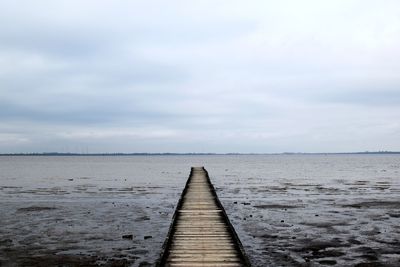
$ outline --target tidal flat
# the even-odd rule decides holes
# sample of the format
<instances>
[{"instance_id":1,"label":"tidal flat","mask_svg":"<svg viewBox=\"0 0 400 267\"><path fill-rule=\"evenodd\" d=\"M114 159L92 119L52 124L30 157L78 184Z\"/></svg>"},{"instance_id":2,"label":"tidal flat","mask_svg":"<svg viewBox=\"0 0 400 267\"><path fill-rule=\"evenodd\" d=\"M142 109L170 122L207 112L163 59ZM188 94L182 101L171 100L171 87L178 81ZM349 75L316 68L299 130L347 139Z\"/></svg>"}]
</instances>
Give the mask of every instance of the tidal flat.
<instances>
[{"instance_id":1,"label":"tidal flat","mask_svg":"<svg viewBox=\"0 0 400 267\"><path fill-rule=\"evenodd\" d=\"M262 266L400 266L400 155L219 155L183 156L0 156L0 266L105 266L153 266L161 251L176 205L192 166L205 166L230 219L253 265Z\"/></svg>"}]
</instances>

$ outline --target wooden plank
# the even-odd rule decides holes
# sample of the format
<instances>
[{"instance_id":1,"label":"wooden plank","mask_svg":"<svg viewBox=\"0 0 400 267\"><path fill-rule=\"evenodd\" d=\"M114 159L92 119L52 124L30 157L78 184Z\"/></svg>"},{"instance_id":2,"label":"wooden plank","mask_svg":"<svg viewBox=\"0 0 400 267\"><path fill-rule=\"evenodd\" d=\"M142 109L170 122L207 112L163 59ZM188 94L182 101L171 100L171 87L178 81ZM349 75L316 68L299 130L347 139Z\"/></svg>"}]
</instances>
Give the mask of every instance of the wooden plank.
<instances>
[{"instance_id":1,"label":"wooden plank","mask_svg":"<svg viewBox=\"0 0 400 267\"><path fill-rule=\"evenodd\" d=\"M251 266L245 254L242 246L217 196L206 171L203 167L192 167L191 173L182 194L175 212L168 236L163 247L164 249L156 266L197 266L208 267L225 266L229 267L244 266Z\"/></svg>"}]
</instances>

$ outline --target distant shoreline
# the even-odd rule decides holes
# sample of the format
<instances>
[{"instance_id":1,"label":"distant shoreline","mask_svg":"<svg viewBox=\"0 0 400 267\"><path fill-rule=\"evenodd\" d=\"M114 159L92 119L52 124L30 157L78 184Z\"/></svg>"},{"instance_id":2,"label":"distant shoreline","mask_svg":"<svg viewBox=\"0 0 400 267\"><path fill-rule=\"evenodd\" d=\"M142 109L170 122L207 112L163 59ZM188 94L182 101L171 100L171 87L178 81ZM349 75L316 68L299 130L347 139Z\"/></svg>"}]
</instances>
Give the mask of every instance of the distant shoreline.
<instances>
[{"instance_id":1,"label":"distant shoreline","mask_svg":"<svg viewBox=\"0 0 400 267\"><path fill-rule=\"evenodd\" d=\"M394 155L400 155L400 151L373 151L371 152L367 151L365 152L344 152L310 153L294 152L272 153L69 153L53 152L31 153L0 153L0 156L197 156L220 155L224 156L231 155Z\"/></svg>"}]
</instances>

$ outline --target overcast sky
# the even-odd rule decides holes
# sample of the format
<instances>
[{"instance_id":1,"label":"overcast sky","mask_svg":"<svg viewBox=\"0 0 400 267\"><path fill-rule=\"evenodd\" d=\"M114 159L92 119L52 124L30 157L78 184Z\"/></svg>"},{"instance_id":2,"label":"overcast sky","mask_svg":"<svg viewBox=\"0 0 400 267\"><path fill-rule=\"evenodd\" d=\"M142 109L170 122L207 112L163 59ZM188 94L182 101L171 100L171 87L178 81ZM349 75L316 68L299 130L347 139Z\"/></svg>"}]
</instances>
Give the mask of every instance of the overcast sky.
<instances>
[{"instance_id":1,"label":"overcast sky","mask_svg":"<svg viewBox=\"0 0 400 267\"><path fill-rule=\"evenodd\" d=\"M0 4L0 153L19 152L237 152L324 152L380 150L400 150L400 0L367 0L219 1L148 1L58 1L2 0Z\"/></svg>"}]
</instances>

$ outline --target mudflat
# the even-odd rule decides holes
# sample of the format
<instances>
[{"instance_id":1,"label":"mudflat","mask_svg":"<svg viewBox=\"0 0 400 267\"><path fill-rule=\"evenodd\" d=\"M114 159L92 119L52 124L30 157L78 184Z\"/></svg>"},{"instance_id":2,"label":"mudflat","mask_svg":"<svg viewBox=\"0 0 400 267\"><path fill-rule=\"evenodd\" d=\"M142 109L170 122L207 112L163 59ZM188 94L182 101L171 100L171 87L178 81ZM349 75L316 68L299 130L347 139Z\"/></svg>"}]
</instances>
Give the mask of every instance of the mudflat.
<instances>
[{"instance_id":1,"label":"mudflat","mask_svg":"<svg viewBox=\"0 0 400 267\"><path fill-rule=\"evenodd\" d=\"M0 157L0 210L0 261L2 266L49 266L62 264L68 266L152 266L158 258L178 200L187 179L190 166L206 166L221 201L244 246L253 266L399 266L400 260L400 156L333 155L297 156L286 155L246 156L237 156L71 157Z\"/></svg>"}]
</instances>

